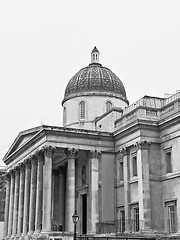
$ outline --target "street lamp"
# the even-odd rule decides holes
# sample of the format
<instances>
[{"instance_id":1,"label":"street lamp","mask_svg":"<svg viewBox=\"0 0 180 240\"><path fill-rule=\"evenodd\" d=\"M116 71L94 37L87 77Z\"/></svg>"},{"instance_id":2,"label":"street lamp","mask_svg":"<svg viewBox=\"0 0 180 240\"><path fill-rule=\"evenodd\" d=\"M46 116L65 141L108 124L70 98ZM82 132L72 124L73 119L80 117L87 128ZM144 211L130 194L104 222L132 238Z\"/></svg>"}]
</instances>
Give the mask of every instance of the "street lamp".
<instances>
[{"instance_id":1,"label":"street lamp","mask_svg":"<svg viewBox=\"0 0 180 240\"><path fill-rule=\"evenodd\" d=\"M72 220L74 224L74 240L76 240L76 225L79 219L79 216L77 214L77 210L75 210L75 212L73 216L72 215Z\"/></svg>"}]
</instances>

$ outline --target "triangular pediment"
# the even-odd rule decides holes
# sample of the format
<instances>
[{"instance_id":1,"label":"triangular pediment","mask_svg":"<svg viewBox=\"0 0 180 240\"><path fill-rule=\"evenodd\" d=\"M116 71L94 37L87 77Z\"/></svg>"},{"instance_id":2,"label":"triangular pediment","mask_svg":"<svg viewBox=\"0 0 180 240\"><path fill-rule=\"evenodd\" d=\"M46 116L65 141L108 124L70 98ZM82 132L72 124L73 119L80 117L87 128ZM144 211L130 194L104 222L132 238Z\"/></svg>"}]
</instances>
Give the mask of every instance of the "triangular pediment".
<instances>
[{"instance_id":1,"label":"triangular pediment","mask_svg":"<svg viewBox=\"0 0 180 240\"><path fill-rule=\"evenodd\" d=\"M42 126L38 127L30 129L20 132L11 146L5 156L3 160L4 160L9 156L19 149L20 148L31 139L42 130Z\"/></svg>"}]
</instances>

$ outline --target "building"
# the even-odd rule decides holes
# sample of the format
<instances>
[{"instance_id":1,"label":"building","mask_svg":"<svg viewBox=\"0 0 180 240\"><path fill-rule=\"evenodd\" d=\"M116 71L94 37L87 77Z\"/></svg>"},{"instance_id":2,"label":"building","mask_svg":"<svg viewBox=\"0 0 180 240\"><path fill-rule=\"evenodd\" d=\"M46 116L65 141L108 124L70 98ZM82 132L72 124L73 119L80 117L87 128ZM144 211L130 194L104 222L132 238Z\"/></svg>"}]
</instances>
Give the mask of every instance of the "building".
<instances>
[{"instance_id":1,"label":"building","mask_svg":"<svg viewBox=\"0 0 180 240\"><path fill-rule=\"evenodd\" d=\"M180 121L180 91L167 98L162 98L146 96L129 106L124 86L120 79L109 69L99 64L99 52L95 46L91 54L91 64L77 72L70 80L67 85L62 103L63 109L64 127L47 126L43 125L24 131L19 134L3 159L7 166L6 200L4 226L4 239L15 238L53 238L73 238L73 227L72 216L76 209L80 219L77 224L77 233L93 236L110 232L115 235L130 236L134 234L146 236L160 234L168 236L177 235L180 231Z\"/></svg>"}]
</instances>

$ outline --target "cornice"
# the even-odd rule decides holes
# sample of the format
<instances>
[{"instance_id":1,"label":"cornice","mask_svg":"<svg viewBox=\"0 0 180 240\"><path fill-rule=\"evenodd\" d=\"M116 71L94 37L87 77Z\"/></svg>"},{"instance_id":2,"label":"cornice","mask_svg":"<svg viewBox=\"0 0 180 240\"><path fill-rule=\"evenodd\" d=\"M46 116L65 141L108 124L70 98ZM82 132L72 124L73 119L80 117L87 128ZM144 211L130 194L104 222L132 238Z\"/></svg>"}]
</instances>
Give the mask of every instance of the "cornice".
<instances>
[{"instance_id":1,"label":"cornice","mask_svg":"<svg viewBox=\"0 0 180 240\"><path fill-rule=\"evenodd\" d=\"M136 119L136 120L119 129L113 133L113 136L115 139L116 140L123 138L126 136L131 134L137 131L142 129L146 129L156 131L160 130L159 129L159 128L156 122L157 121L152 121L141 119Z\"/></svg>"}]
</instances>

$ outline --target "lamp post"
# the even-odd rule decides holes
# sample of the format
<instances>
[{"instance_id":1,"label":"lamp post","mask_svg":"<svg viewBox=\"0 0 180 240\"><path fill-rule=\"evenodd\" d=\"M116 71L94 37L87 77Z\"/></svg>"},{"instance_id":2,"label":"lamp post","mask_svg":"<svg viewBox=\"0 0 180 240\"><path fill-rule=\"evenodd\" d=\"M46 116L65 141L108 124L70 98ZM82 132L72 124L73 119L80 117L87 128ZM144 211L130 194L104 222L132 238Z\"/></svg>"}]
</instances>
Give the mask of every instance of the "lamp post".
<instances>
[{"instance_id":1,"label":"lamp post","mask_svg":"<svg viewBox=\"0 0 180 240\"><path fill-rule=\"evenodd\" d=\"M77 210L75 210L75 212L73 216L72 215L72 220L74 224L74 240L76 240L76 225L79 219L79 216L77 214Z\"/></svg>"}]
</instances>

